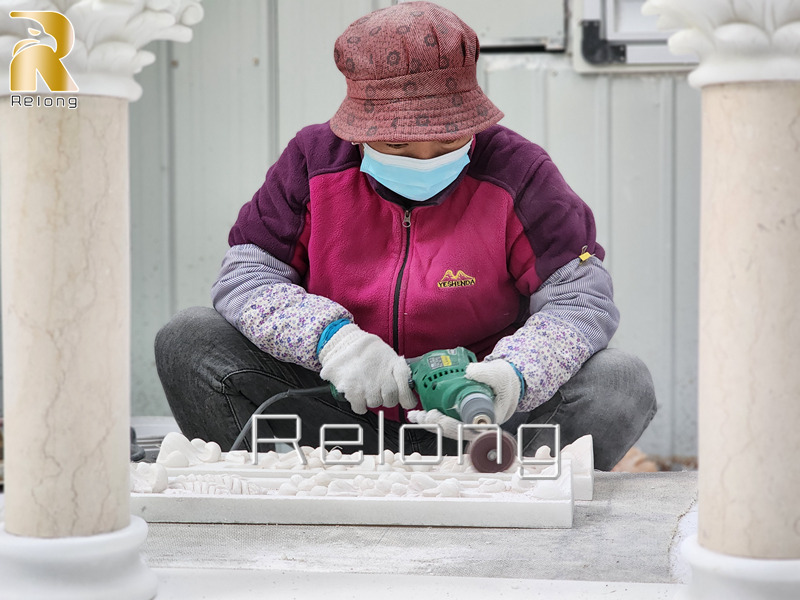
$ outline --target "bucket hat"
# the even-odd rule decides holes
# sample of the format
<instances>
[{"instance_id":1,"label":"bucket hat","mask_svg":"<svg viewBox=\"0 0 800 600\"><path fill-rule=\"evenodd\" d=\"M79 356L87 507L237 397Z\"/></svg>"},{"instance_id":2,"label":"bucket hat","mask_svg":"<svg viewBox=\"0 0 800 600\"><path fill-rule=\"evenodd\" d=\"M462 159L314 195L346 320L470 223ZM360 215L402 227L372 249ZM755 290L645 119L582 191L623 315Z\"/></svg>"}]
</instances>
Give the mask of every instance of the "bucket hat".
<instances>
[{"instance_id":1,"label":"bucket hat","mask_svg":"<svg viewBox=\"0 0 800 600\"><path fill-rule=\"evenodd\" d=\"M337 40L334 47L334 60L347 81L347 95L330 122L331 129L338 137L352 142L377 141L403 142L449 140L477 133L500 120L504 115L479 88L476 75L476 63L479 53L477 34L453 13L431 2L406 2L370 13L351 24Z\"/></svg>"}]
</instances>

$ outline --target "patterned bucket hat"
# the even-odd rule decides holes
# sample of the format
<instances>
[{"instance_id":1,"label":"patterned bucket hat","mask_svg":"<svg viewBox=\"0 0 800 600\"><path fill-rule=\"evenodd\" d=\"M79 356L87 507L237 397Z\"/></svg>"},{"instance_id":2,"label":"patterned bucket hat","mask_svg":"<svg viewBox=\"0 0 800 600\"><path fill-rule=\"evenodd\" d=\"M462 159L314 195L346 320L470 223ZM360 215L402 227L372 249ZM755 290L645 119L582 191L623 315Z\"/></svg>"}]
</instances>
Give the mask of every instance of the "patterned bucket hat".
<instances>
[{"instance_id":1,"label":"patterned bucket hat","mask_svg":"<svg viewBox=\"0 0 800 600\"><path fill-rule=\"evenodd\" d=\"M375 141L405 142L447 140L474 134L499 121L504 115L480 89L476 76L476 63L479 53L477 34L453 13L431 2L405 2L367 15L351 24L337 40L334 49L334 61L347 80L347 96L330 122L331 129L338 137L352 142Z\"/></svg>"}]
</instances>

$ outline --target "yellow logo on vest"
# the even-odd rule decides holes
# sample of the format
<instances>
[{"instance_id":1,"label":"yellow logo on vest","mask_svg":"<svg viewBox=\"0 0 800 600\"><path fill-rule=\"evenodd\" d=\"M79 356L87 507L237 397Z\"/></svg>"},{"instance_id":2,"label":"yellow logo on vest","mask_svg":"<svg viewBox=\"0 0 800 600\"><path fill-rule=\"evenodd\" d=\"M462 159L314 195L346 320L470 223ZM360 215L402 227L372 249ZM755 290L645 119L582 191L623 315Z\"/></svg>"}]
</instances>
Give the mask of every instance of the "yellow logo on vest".
<instances>
[{"instance_id":1,"label":"yellow logo on vest","mask_svg":"<svg viewBox=\"0 0 800 600\"><path fill-rule=\"evenodd\" d=\"M448 269L437 285L440 288L465 287L475 285L476 279L460 270L459 270L454 275L453 270Z\"/></svg>"},{"instance_id":2,"label":"yellow logo on vest","mask_svg":"<svg viewBox=\"0 0 800 600\"><path fill-rule=\"evenodd\" d=\"M12 18L30 19L39 24L42 30L29 28L28 33L35 37L44 33L55 39L55 49L40 40L29 38L21 40L14 46L10 66L10 90L17 92L37 92L37 71L52 92L78 92L78 87L61 61L72 49L74 42L74 30L70 21L62 14L52 11L13 11L9 13Z\"/></svg>"}]
</instances>

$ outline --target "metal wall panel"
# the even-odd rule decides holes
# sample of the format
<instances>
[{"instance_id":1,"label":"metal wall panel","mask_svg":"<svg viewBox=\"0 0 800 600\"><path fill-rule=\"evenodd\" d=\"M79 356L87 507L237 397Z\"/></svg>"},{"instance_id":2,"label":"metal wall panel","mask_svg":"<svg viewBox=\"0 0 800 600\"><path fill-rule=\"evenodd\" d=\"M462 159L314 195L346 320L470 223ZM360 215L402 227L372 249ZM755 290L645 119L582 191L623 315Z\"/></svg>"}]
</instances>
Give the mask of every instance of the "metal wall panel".
<instances>
[{"instance_id":1,"label":"metal wall panel","mask_svg":"<svg viewBox=\"0 0 800 600\"><path fill-rule=\"evenodd\" d=\"M191 45L159 43L150 48L159 58L138 77L145 91L142 99L131 105L131 175L133 267L132 403L134 414L168 414L155 370L151 345L156 332L178 309L197 304L210 305L209 290L226 247L226 236L238 210L261 183L265 170L298 128L328 119L344 95L344 83L330 60L330 46L346 24L367 11L390 4L389 0L240 0L235 3L205 2L206 18L196 29ZM686 85L684 74L580 76L573 71L566 54L482 55L479 76L484 89L506 114L503 123L545 147L574 189L593 207L623 316L620 330L611 344L639 355L652 370L661 410L640 444L645 450L665 456L696 455L696 384L699 169L699 93Z\"/></svg>"},{"instance_id":2,"label":"metal wall panel","mask_svg":"<svg viewBox=\"0 0 800 600\"><path fill-rule=\"evenodd\" d=\"M275 133L271 63L270 33L273 28L269 4L256 0L241 0L231 3L214 2L204 5L206 16L195 32L193 43L173 45L169 62L172 67L169 92L172 106L172 128L171 151L173 170L174 210L173 214L175 302L180 307L196 304L210 304L208 287L214 279L227 246L227 233L240 207L262 183L270 157L270 140ZM201 290L199 283L205 281L205 290Z\"/></svg>"},{"instance_id":3,"label":"metal wall panel","mask_svg":"<svg viewBox=\"0 0 800 600\"><path fill-rule=\"evenodd\" d=\"M301 128L310 124L324 122L331 118L339 106L346 93L345 79L338 70L333 59L333 48L336 39L348 25L368 12L391 5L391 0L349 0L332 2L328 0L281 0L278 4L278 53L280 65L277 85L280 110L278 123L279 131L279 148L283 149Z\"/></svg>"},{"instance_id":4,"label":"metal wall panel","mask_svg":"<svg viewBox=\"0 0 800 600\"><path fill-rule=\"evenodd\" d=\"M605 263L614 277L616 301L622 314L621 327L610 345L632 352L646 362L654 378L660 411L641 441L643 449L665 457L696 455L696 413L697 275L699 184L699 92L688 87L683 74L635 75L580 75L574 72L566 55L537 54L533 55L492 55L481 58L482 83L489 96L506 114L503 123L546 148L572 188L592 207L597 221L598 235L607 252Z\"/></svg>"},{"instance_id":5,"label":"metal wall panel","mask_svg":"<svg viewBox=\"0 0 800 600\"><path fill-rule=\"evenodd\" d=\"M239 0L235 2L204 2L205 18L194 30L194 40L188 44L159 43L150 48L158 59L138 77L145 91L141 99L131 105L132 289L132 406L133 414L170 414L155 369L152 344L157 331L177 310L195 305L210 305L210 289L227 246L227 233L241 205L250 198L263 180L265 171L275 154L274 81L277 65L270 44L275 38L274 4L260 0Z\"/></svg>"},{"instance_id":6,"label":"metal wall panel","mask_svg":"<svg viewBox=\"0 0 800 600\"><path fill-rule=\"evenodd\" d=\"M164 414L168 412L152 361L152 340L158 328L177 310L195 304L210 305L209 289L226 248L227 233L240 207L260 185L267 167L300 127L329 118L343 97L345 86L331 59L333 41L348 23L368 11L391 3L387 0L239 0L235 3L205 2L206 17L190 44L158 44L158 61L140 76L146 95L131 107L131 126L134 269L133 414ZM565 54L483 54L480 63L480 81L491 98L506 114L503 123L546 148L573 188L593 207L623 319L612 344L638 355L651 367L661 410L640 444L645 450L665 456L695 454L697 239L699 180L699 94L686 86L684 74L632 75L578 75Z\"/></svg>"},{"instance_id":7,"label":"metal wall panel","mask_svg":"<svg viewBox=\"0 0 800 600\"><path fill-rule=\"evenodd\" d=\"M697 374L700 210L700 93L686 84L680 77L676 85L674 102L675 120L673 127L674 159L673 217L674 229L673 251L674 318L672 330L673 338L673 374L665 401L673 403L671 437L673 455L690 457L697 455Z\"/></svg>"},{"instance_id":8,"label":"metal wall panel","mask_svg":"<svg viewBox=\"0 0 800 600\"><path fill-rule=\"evenodd\" d=\"M487 9L489 5L487 0L437 0L437 4L441 5L458 14L460 18L475 30L482 46L513 46L517 45L545 47L549 50L561 50L565 49L566 2L562 0L537 0L533 3L529 0L491 0L491 14Z\"/></svg>"},{"instance_id":9,"label":"metal wall panel","mask_svg":"<svg viewBox=\"0 0 800 600\"><path fill-rule=\"evenodd\" d=\"M391 5L391 0L238 0L234 3L215 0L204 3L205 16L189 44L156 43L147 49L157 54L156 63L137 76L144 89L143 97L131 106L131 173L133 259L132 408L134 415L170 414L154 365L153 340L158 330L179 310L193 305L210 305L210 288L227 247L227 234L241 207L262 184L266 170L301 126L329 119L345 94L345 83L332 61L333 41L349 23L371 10Z\"/></svg>"},{"instance_id":10,"label":"metal wall panel","mask_svg":"<svg viewBox=\"0 0 800 600\"><path fill-rule=\"evenodd\" d=\"M168 411L156 373L153 349L154 335L175 311L172 215L172 184L170 103L167 92L170 66L167 60L168 48L166 42L159 42L154 49L159 55L159 60L137 78L143 89L142 98L130 106L131 216L131 291L132 295L131 366L132 404L135 414L162 414Z\"/></svg>"},{"instance_id":11,"label":"metal wall panel","mask_svg":"<svg viewBox=\"0 0 800 600\"><path fill-rule=\"evenodd\" d=\"M635 352L649 365L660 400L659 413L648 431L649 446L663 455L668 448L673 405L664 398L671 381L673 348L671 329L673 322L672 295L672 199L671 138L667 123L671 109L669 90L672 81L668 78L645 77L632 79L615 79L611 85L610 138L611 164L611 213L608 243L614 258L611 270L615 283L615 298L623 316L615 344Z\"/></svg>"}]
</instances>

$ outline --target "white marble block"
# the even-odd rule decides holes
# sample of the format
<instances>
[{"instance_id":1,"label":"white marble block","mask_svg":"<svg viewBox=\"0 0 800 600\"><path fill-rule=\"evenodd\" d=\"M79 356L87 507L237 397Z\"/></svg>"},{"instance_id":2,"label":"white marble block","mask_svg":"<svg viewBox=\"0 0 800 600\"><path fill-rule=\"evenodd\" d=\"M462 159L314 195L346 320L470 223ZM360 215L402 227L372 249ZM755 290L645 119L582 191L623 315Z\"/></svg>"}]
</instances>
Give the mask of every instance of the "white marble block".
<instances>
[{"instance_id":1,"label":"white marble block","mask_svg":"<svg viewBox=\"0 0 800 600\"><path fill-rule=\"evenodd\" d=\"M561 451L560 470L553 466L526 467L521 477L518 462L507 472L489 474L475 472L466 456L460 465L457 457L444 457L440 464L405 464L401 456L386 450L382 456L364 456L360 464L344 464L354 459L335 448L326 453L325 462L319 448L301 447L305 460L295 451L260 453L257 466L247 452L218 453L219 446L172 433L166 437L156 464L146 469L132 465L132 511L148 521L394 525L494 527L571 527L576 488L580 488L580 499L592 499L593 461L591 437L587 436ZM542 448L536 459L549 458L549 449ZM412 461L421 458L413 454L406 457ZM164 473L150 473L151 467ZM168 480L166 488L157 482Z\"/></svg>"}]
</instances>

